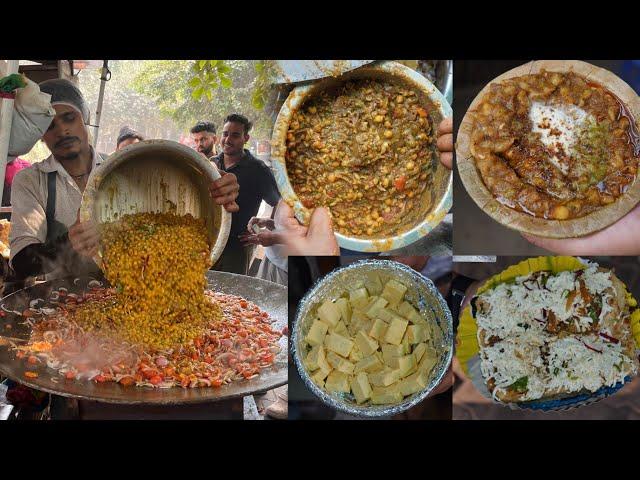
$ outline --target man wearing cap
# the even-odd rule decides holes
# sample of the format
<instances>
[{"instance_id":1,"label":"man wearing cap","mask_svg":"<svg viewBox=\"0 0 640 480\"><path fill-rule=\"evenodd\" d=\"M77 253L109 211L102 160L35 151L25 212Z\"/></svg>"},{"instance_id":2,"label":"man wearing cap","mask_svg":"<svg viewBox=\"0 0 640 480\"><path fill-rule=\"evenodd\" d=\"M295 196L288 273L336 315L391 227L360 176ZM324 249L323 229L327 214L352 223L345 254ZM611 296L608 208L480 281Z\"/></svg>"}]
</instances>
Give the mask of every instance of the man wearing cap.
<instances>
[{"instance_id":1,"label":"man wearing cap","mask_svg":"<svg viewBox=\"0 0 640 480\"><path fill-rule=\"evenodd\" d=\"M96 268L89 259L97 252L99 239L96 227L90 222L79 223L78 213L83 192L92 173L101 160L90 144L87 126L89 122L89 110L79 89L66 79L53 79L40 83L41 91L51 95L51 104L57 113L42 139L52 153L48 158L18 173L13 182L11 199L13 207L12 226L10 237L11 263L19 279L46 273L52 278L68 275L80 275ZM237 211L238 207L235 201L239 189L235 175L226 175L210 185L210 192L215 202L222 205L229 211Z\"/></svg>"},{"instance_id":2,"label":"man wearing cap","mask_svg":"<svg viewBox=\"0 0 640 480\"><path fill-rule=\"evenodd\" d=\"M144 141L144 137L139 133L128 126L123 126L121 129L117 138L117 143L116 150L119 150L129 145L140 142L140 141Z\"/></svg>"}]
</instances>

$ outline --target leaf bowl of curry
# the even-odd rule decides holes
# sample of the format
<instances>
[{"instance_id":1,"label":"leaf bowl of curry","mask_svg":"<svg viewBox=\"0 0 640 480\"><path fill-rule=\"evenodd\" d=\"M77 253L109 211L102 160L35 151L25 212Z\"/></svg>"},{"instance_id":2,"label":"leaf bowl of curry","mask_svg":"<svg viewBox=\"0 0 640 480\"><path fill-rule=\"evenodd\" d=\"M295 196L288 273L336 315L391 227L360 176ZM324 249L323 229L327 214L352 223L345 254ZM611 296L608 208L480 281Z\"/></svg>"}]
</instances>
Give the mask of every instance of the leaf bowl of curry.
<instances>
[{"instance_id":1,"label":"leaf bowl of curry","mask_svg":"<svg viewBox=\"0 0 640 480\"><path fill-rule=\"evenodd\" d=\"M369 252L387 251L409 245L426 235L440 223L452 205L452 174L440 163L436 143L437 126L442 119L451 116L451 108L440 92L422 75L399 63L389 61L365 66L342 75L299 86L292 91L278 114L272 140L274 173L281 195L291 205L300 221L307 225L313 208L322 206L330 208L338 245L351 250Z\"/></svg>"},{"instance_id":2,"label":"leaf bowl of curry","mask_svg":"<svg viewBox=\"0 0 640 480\"><path fill-rule=\"evenodd\" d=\"M640 201L640 182L636 182L640 151L640 142L636 122L640 109L640 100L631 88L611 72L581 61L534 61L516 68L498 77L484 88L472 102L461 124L456 141L457 163L461 178L469 194L482 209L500 223L520 231L552 238L565 238L583 236L607 227L628 213Z\"/></svg>"}]
</instances>

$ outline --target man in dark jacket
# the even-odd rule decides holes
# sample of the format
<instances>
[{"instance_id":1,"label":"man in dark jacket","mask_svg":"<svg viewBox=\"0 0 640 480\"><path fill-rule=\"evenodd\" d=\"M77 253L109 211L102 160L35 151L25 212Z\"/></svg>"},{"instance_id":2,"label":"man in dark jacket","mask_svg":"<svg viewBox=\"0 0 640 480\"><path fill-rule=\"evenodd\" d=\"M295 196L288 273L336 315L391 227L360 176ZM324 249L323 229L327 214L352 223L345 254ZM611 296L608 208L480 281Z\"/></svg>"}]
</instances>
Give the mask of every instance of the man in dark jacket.
<instances>
[{"instance_id":1,"label":"man in dark jacket","mask_svg":"<svg viewBox=\"0 0 640 480\"><path fill-rule=\"evenodd\" d=\"M238 237L246 232L246 227L250 219L257 215L262 199L273 207L279 202L280 197L274 176L269 167L260 160L255 158L244 146L250 138L249 134L252 124L245 116L237 114L231 114L225 118L220 141L222 153L212 159L221 171L232 173L237 177L240 190L236 201L239 207L239 211L232 214L232 223L229 238L222 256L215 268L219 270L246 275L248 271L252 248L243 246Z\"/></svg>"}]
</instances>

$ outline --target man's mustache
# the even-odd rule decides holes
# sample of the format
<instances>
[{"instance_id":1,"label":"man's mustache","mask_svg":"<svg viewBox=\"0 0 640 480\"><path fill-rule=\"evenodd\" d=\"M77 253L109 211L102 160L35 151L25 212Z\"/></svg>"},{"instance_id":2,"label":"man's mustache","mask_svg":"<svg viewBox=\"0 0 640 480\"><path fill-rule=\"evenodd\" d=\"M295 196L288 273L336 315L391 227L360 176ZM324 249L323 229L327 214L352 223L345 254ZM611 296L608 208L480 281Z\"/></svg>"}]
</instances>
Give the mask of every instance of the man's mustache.
<instances>
[{"instance_id":1,"label":"man's mustache","mask_svg":"<svg viewBox=\"0 0 640 480\"><path fill-rule=\"evenodd\" d=\"M63 138L57 142L56 143L54 147L58 147L65 143L72 141L80 141L79 137L73 136L68 136Z\"/></svg>"}]
</instances>

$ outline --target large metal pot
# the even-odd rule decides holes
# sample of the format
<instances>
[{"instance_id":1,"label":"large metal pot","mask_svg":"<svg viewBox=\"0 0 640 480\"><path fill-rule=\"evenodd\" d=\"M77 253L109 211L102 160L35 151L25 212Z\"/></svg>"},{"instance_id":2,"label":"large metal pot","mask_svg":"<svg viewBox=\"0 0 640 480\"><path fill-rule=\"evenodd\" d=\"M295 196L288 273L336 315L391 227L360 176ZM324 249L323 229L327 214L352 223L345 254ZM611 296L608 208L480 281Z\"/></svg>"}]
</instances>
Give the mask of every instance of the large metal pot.
<instances>
[{"instance_id":1,"label":"large metal pot","mask_svg":"<svg viewBox=\"0 0 640 480\"><path fill-rule=\"evenodd\" d=\"M379 79L410 86L428 98L437 109L430 113L432 121L437 125L439 121L452 115L451 107L439 90L422 75L404 65L391 61L362 66L337 78L330 77L311 84L296 87L290 94L281 109L275 122L272 140L272 163L277 184L283 199L292 205L298 220L306 224L311 216L309 210L303 206L293 188L288 176L285 159L286 147L286 137L290 122L295 111L302 107L307 100L325 90L334 88L340 84L353 79ZM424 212L423 220L407 230L389 238L363 239L335 232L338 243L341 247L356 251L367 252L378 252L396 249L413 243L426 235L442 221L452 205L452 173L439 162L434 151L434 164L435 172L433 184L433 201L429 210Z\"/></svg>"},{"instance_id":2,"label":"large metal pot","mask_svg":"<svg viewBox=\"0 0 640 480\"><path fill-rule=\"evenodd\" d=\"M130 145L116 152L100 165L92 175L83 195L80 210L80 221L86 221L90 219L97 223L114 221L126 214L145 212L172 212L179 215L190 214L197 218L205 218L211 251L211 264L218 260L226 244L231 224L231 215L221 206L214 203L209 193L209 184L221 176L210 161L194 150L177 142L166 140L149 140ZM100 266L100 257L96 261Z\"/></svg>"}]
</instances>

